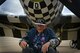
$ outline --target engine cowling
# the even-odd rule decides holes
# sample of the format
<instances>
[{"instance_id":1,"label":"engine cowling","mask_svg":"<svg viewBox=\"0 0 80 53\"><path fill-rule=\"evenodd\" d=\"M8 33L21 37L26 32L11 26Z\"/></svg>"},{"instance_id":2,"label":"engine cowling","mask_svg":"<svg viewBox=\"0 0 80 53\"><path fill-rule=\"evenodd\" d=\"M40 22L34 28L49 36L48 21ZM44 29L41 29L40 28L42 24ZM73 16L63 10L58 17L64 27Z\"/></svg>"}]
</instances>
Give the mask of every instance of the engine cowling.
<instances>
[{"instance_id":1,"label":"engine cowling","mask_svg":"<svg viewBox=\"0 0 80 53\"><path fill-rule=\"evenodd\" d=\"M62 10L63 6L60 2L59 0L36 0L38 1L34 0L23 0L23 3L22 3L24 7L24 9L26 13L32 21L34 24L36 20L39 19L43 19L47 22L45 23L48 24L52 22L56 17L60 15Z\"/></svg>"}]
</instances>

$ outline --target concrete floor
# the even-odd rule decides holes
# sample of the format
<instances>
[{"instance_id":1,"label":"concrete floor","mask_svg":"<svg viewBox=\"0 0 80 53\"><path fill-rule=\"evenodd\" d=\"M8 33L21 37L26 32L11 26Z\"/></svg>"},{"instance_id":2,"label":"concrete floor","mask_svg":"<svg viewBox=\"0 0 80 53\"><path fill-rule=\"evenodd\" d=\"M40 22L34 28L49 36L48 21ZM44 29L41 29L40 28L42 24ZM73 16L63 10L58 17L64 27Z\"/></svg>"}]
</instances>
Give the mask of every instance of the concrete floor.
<instances>
[{"instance_id":1,"label":"concrete floor","mask_svg":"<svg viewBox=\"0 0 80 53\"><path fill-rule=\"evenodd\" d=\"M9 37L0 37L0 53L21 53L22 49L21 48L18 44L20 39ZM57 49L59 52L60 53L80 53L80 50L74 49L69 47L69 44L70 40L63 40L60 45L61 46L57 47Z\"/></svg>"},{"instance_id":2,"label":"concrete floor","mask_svg":"<svg viewBox=\"0 0 80 53\"><path fill-rule=\"evenodd\" d=\"M70 48L70 47L67 46L63 47L65 46L61 47L63 46L57 48L59 52L60 53L80 53L80 50Z\"/></svg>"}]
</instances>

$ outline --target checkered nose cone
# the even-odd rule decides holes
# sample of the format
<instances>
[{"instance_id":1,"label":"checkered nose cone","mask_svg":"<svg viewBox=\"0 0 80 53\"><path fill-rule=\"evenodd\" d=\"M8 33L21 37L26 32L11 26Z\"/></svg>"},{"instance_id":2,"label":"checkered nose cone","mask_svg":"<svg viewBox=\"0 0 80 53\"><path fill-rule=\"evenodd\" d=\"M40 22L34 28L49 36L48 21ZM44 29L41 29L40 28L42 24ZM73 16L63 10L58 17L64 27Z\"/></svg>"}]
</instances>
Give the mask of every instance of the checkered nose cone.
<instances>
[{"instance_id":1,"label":"checkered nose cone","mask_svg":"<svg viewBox=\"0 0 80 53\"><path fill-rule=\"evenodd\" d=\"M32 20L34 23L36 19L42 19L46 20L47 25L48 24L52 22L50 21L53 21L55 17L57 17L61 12L62 7L63 5L57 0L41 0L40 2L36 1L38 2L35 2L31 0L25 0L23 1L24 3L25 12L29 15L31 20Z\"/></svg>"}]
</instances>

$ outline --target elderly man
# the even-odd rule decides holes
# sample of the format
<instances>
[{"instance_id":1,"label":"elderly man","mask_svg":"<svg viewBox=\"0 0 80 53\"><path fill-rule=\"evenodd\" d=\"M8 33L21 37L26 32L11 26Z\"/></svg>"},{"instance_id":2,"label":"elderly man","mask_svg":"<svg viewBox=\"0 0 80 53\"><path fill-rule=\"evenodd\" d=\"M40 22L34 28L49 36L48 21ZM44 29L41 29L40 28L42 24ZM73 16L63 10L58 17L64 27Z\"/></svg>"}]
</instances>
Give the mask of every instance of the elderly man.
<instances>
[{"instance_id":1,"label":"elderly man","mask_svg":"<svg viewBox=\"0 0 80 53\"><path fill-rule=\"evenodd\" d=\"M25 36L27 37L23 37L19 44L23 49L23 51L21 52L26 53L56 53L55 46L59 44L58 38L56 36L54 32L49 28L47 26L45 23L45 20L41 19L38 19L37 21L36 19L35 28L33 28L30 30L29 31L27 35Z\"/></svg>"}]
</instances>

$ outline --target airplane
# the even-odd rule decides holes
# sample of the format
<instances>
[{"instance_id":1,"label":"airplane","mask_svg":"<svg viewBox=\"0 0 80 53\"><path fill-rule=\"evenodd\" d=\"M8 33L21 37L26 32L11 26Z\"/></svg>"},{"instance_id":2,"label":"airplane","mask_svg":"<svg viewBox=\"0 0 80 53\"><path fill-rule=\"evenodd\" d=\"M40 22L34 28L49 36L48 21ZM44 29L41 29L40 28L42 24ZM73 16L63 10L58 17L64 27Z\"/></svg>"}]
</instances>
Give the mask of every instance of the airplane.
<instances>
[{"instance_id":1,"label":"airplane","mask_svg":"<svg viewBox=\"0 0 80 53\"><path fill-rule=\"evenodd\" d=\"M24 11L26 15L21 15L23 14L17 15L18 14L21 12L17 13L17 11L13 10L14 9L16 9L11 7L11 9L10 9L9 5L10 7L12 3L13 4L10 0L6 0L5 2L5 0L1 0L0 4L1 2L1 5L0 5L3 11L0 15L0 16L4 18L0 18L0 23L4 23L6 26L6 24L10 25L8 24L15 25L19 25L21 22L23 25L26 24L28 28L32 28L34 23L35 23L35 20L40 19L44 19L46 22L46 24L51 24L49 23L53 22L53 20L57 17L59 17L63 8L63 5L57 0L52 1L54 0L38 0L40 1L34 0L20 0L21 3L23 7ZM15 11L14 13L11 12ZM7 11L5 9L6 7ZM5 4L8 3L7 5ZM12 9L12 11L10 10Z\"/></svg>"},{"instance_id":2,"label":"airplane","mask_svg":"<svg viewBox=\"0 0 80 53\"><path fill-rule=\"evenodd\" d=\"M80 45L79 41L80 41L79 39L80 25L80 17L79 13L80 15L80 11L79 8L80 10L79 3L80 1L78 0L77 1L73 0L63 0L65 1L61 0L18 0L18 2L22 3L19 5L23 5L20 7L24 9L22 10L21 9L18 13L18 10L16 12L15 10L16 8L12 8L13 6L11 6L13 1L9 0L0 0L0 36L3 37L14 37L19 38L24 37L24 36L26 32L27 31L33 27L34 27L35 20L40 19L44 19L46 21L46 25L47 23L49 28L50 27L55 30L56 34L58 33L61 39L64 40L69 40L67 39L71 40L75 40L74 39L78 41L78 49L80 48L79 43ZM63 9L63 7L64 5L72 11L75 15L71 15L67 16L62 15L61 13ZM10 8L10 5L11 7L12 9L12 11ZM22 12L21 11L24 11L24 13ZM7 3L8 5L5 4ZM23 14L18 14L21 13Z\"/></svg>"}]
</instances>

